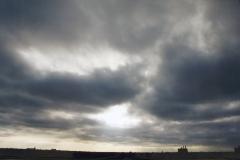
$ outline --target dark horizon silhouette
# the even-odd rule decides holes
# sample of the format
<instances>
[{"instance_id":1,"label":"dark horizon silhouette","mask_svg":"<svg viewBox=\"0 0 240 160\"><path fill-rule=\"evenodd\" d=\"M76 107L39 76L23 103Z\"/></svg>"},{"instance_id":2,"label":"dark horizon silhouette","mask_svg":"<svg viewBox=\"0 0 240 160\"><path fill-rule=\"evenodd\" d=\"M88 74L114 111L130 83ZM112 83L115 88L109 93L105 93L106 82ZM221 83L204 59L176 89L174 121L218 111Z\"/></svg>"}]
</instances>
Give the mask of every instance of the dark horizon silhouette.
<instances>
[{"instance_id":1,"label":"dark horizon silhouette","mask_svg":"<svg viewBox=\"0 0 240 160\"><path fill-rule=\"evenodd\" d=\"M148 153L147 156L163 159L165 155L170 159L181 158L189 158L197 156L226 156L227 160L238 159L230 156L238 155L240 140L240 13L240 0L234 0L0 0L0 148L29 148L25 150L14 150L19 153L25 154L41 152L41 156L50 153L68 154L74 159L73 154L64 150L75 150L105 152L122 152L121 159L143 159L145 155L138 152ZM55 148L62 150L40 151L36 148ZM74 154L75 158L85 156L83 152ZM163 151L168 153L153 155L149 153Z\"/></svg>"},{"instance_id":2,"label":"dark horizon silhouette","mask_svg":"<svg viewBox=\"0 0 240 160\"><path fill-rule=\"evenodd\" d=\"M92 160L101 158L102 159L113 159L120 160L128 158L133 159L131 160L138 159L142 159L153 160L157 158L158 159L167 159L165 160L172 159L199 159L197 160L206 159L206 158L210 160L221 159L227 159L225 160L232 159L236 160L240 159L240 152L235 150L235 153L234 151L230 152L187 152L182 150L187 148L188 147L184 146L180 148L179 148L178 152L103 152L81 151L70 151L58 150L54 149L46 150L34 148L21 149L7 148L0 148L0 159L12 159L16 160L29 159L43 158L48 160L59 159L84 159L82 158L90 159Z\"/></svg>"}]
</instances>

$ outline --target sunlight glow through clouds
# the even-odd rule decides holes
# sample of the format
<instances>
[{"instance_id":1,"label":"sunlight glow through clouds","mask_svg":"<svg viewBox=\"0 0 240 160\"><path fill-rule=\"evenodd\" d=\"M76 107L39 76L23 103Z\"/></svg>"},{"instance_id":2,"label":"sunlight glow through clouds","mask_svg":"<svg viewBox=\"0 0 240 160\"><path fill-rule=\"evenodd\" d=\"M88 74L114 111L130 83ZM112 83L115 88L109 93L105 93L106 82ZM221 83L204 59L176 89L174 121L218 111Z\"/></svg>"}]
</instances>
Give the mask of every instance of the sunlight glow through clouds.
<instances>
[{"instance_id":1,"label":"sunlight glow through clouds","mask_svg":"<svg viewBox=\"0 0 240 160\"><path fill-rule=\"evenodd\" d=\"M103 112L98 114L92 115L90 115L90 118L94 119L104 124L106 127L123 129L130 128L138 126L141 121L139 117L134 116L129 114L128 111L128 105L125 104L113 106Z\"/></svg>"},{"instance_id":2,"label":"sunlight glow through clouds","mask_svg":"<svg viewBox=\"0 0 240 160\"><path fill-rule=\"evenodd\" d=\"M98 151L161 151L177 151L177 147L187 145L191 151L230 150L240 142L240 79L240 20L240 4L238 0L216 1L172 0L168 1L154 0L136 1L106 0L102 1L96 0L50 1L46 0L34 1L1 0L0 31L0 147L14 147L26 148L30 147Z\"/></svg>"},{"instance_id":3,"label":"sunlight glow through clouds","mask_svg":"<svg viewBox=\"0 0 240 160\"><path fill-rule=\"evenodd\" d=\"M73 50L61 49L57 49L53 51L39 49L31 47L26 49L18 49L18 52L23 59L28 64L38 71L41 71L42 73L55 72L63 72L81 75L85 75L90 73L95 69L104 68L108 68L112 70L116 70L120 67L125 65L128 63L140 62L139 58L133 56L129 56L111 48L106 47L100 48L95 48L85 47Z\"/></svg>"}]
</instances>

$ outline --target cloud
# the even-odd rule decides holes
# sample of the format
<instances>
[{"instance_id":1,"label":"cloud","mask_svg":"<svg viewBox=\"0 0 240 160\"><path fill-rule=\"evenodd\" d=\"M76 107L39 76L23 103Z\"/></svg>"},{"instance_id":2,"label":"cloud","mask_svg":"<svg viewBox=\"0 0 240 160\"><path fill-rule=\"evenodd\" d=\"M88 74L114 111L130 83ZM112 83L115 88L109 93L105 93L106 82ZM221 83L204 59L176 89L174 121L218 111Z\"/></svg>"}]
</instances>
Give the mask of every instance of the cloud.
<instances>
[{"instance_id":1,"label":"cloud","mask_svg":"<svg viewBox=\"0 0 240 160\"><path fill-rule=\"evenodd\" d=\"M14 111L27 112L27 115L22 115L22 117L28 118L35 114L47 109L60 109L65 110L71 108L78 112L97 112L99 106L103 108L126 101L134 98L141 90L141 86L135 81L140 81L140 76L136 75L131 75L132 71L127 68L123 68L117 71L112 71L108 69L97 71L87 76L81 76L70 74L63 74L53 73L49 75L36 77L36 75L26 74L28 75L19 75L22 79L13 79L8 73L1 72L1 76L3 77L2 88L3 89L0 93L0 108L5 112L10 113L13 119L20 122L22 121L21 117ZM31 119L34 124L36 119ZM19 68L14 68L17 72ZM7 64L11 67L10 63ZM16 63L12 64L16 66ZM47 122L42 124L48 124Z\"/></svg>"},{"instance_id":2,"label":"cloud","mask_svg":"<svg viewBox=\"0 0 240 160\"><path fill-rule=\"evenodd\" d=\"M239 127L237 127L238 117L240 113L239 102L240 77L239 70L240 66L239 47L239 1L203 1L199 2L184 0L156 1L152 0L146 1L109 0L69 1L58 0L42 1L32 0L34 1L1 0L0 5L0 99L0 123L6 127L27 127L42 130L62 130L79 139L96 141L119 142L137 144L185 144L213 146L221 145L229 147L238 140ZM152 122L142 122L141 127L130 128L125 131L113 131L103 134L101 124L85 117L86 113L97 113L106 109L110 106L116 105L129 102L131 108L130 112ZM39 51L39 55L44 55L40 64L51 58L45 66L44 71L37 70L32 64L37 63L38 53L32 60L29 51ZM64 61L64 65L54 70L50 68L55 65L54 60L58 55L62 55L56 64L60 65ZM76 64L86 61L86 65L72 65L68 63L77 56L81 61L76 60ZM89 67L86 74L78 74L78 66ZM99 65L110 61L104 59L112 58L116 54L115 59L108 65ZM19 51L26 51L24 57ZM71 56L68 61L63 58ZM96 58L90 62L91 56ZM110 66L117 66L114 70ZM77 117L72 113L79 113ZM102 51L98 54L99 47ZM73 67L74 71L68 72ZM24 58L28 57L28 63ZM69 113L70 119L66 118Z\"/></svg>"},{"instance_id":3,"label":"cloud","mask_svg":"<svg viewBox=\"0 0 240 160\"><path fill-rule=\"evenodd\" d=\"M3 36L8 39L15 43L19 43L25 45L35 44L40 46L47 45L50 41L52 45L60 43L62 45L66 43L70 45L70 44L81 37L84 37L84 32L89 26L89 22L87 16L83 12L78 6L76 1L67 2L62 0L58 1L53 0L49 1L42 1L40 2L35 0L30 2L26 1L20 1L12 0L10 1L1 1L1 10L0 14L1 20L1 24L0 28L4 31Z\"/></svg>"},{"instance_id":4,"label":"cloud","mask_svg":"<svg viewBox=\"0 0 240 160\"><path fill-rule=\"evenodd\" d=\"M213 50L207 51L201 51L191 46L183 40L184 37L177 38L173 42L164 46L164 53L162 57L162 63L159 67L159 77L154 78L154 93L148 98L153 99L151 111L161 117L166 117L171 119L184 120L199 120L197 119L220 118L217 116L229 116L229 111L222 106L239 99L239 79L240 81L239 72L239 57L237 40L230 43L221 43L221 47L217 47ZM199 105L207 106L209 108L203 111L199 110ZM237 109L233 111L238 115L239 106L235 108ZM209 106L208 103L216 104L218 107ZM211 18L211 15L206 15L206 19ZM221 41L222 33L219 38L219 44ZM235 26L235 20L232 25ZM211 23L215 22L210 19ZM219 17L215 17L221 19L220 14ZM231 22L228 26L232 26ZM223 32L223 34L227 34L228 33Z\"/></svg>"},{"instance_id":5,"label":"cloud","mask_svg":"<svg viewBox=\"0 0 240 160\"><path fill-rule=\"evenodd\" d=\"M141 76L136 66L130 65L122 66L115 70L107 68L96 69L87 75L76 75L72 73L58 72L50 72L43 75L26 63L23 57L18 53L20 48L28 48L32 46L40 49L57 46L64 48L68 45L73 46L87 40L85 36L91 32L89 25L91 19L87 18L87 13L85 13L77 1L68 2L64 1L53 1L43 2L35 1L31 2L23 1L1 1L1 8L0 15L1 19L0 32L1 41L0 54L0 82L1 90L0 95L1 125L7 127L27 127L45 130L47 129L60 130L79 128L90 125L94 126L98 123L84 117L84 114L90 112L99 112L99 108L104 108L133 99L141 91ZM71 119L65 119L62 117L51 117L48 113L49 110L61 110L64 112L71 112L82 113L77 118Z\"/></svg>"},{"instance_id":6,"label":"cloud","mask_svg":"<svg viewBox=\"0 0 240 160\"><path fill-rule=\"evenodd\" d=\"M53 74L41 79L34 80L29 82L27 82L23 85L30 94L37 95L47 98L54 101L67 102L77 102L88 105L105 106L122 102L132 98L140 91L140 87L135 79L141 77L134 75L133 77L130 72L124 68L120 70L115 72L108 70L103 70L97 71L89 76L77 76L69 74L55 75Z\"/></svg>"},{"instance_id":7,"label":"cloud","mask_svg":"<svg viewBox=\"0 0 240 160\"><path fill-rule=\"evenodd\" d=\"M3 37L21 46L34 46L40 48L53 47L74 48L77 46L88 44L92 44L95 46L99 46L108 45L121 51L124 53L141 53L147 50L152 50L162 39L162 37L168 37L169 32L174 29L174 25L178 25L179 20L191 17L191 14L195 14L197 5L187 1L180 2L173 0L168 2L160 1L142 1L135 2L111 0L112 1L106 0L100 2L92 0L93 1L76 1L74 0L70 2L53 0L49 1L43 1L39 2L35 0L31 2L10 0L12 1L1 1L1 30L3 30Z\"/></svg>"}]
</instances>

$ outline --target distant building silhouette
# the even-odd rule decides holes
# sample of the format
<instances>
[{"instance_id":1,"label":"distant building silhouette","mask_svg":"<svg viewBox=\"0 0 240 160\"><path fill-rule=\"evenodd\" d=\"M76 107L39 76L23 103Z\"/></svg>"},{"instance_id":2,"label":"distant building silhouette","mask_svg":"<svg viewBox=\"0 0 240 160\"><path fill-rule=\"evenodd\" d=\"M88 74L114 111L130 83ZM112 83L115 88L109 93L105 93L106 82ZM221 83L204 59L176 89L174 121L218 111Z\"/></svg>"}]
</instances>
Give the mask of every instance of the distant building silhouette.
<instances>
[{"instance_id":1,"label":"distant building silhouette","mask_svg":"<svg viewBox=\"0 0 240 160\"><path fill-rule=\"evenodd\" d=\"M234 150L236 153L240 153L240 145L239 145L235 147Z\"/></svg>"},{"instance_id":2,"label":"distant building silhouette","mask_svg":"<svg viewBox=\"0 0 240 160\"><path fill-rule=\"evenodd\" d=\"M178 153L188 153L188 150L186 146L182 146L181 148L178 148Z\"/></svg>"}]
</instances>

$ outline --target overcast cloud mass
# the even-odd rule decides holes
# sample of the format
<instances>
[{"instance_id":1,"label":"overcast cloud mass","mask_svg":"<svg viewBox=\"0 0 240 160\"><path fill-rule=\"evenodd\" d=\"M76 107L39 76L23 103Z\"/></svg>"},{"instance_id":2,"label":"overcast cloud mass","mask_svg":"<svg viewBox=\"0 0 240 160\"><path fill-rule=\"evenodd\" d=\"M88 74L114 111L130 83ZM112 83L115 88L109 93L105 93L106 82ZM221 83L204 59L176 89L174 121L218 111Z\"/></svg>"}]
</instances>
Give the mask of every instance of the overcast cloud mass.
<instances>
[{"instance_id":1,"label":"overcast cloud mass","mask_svg":"<svg viewBox=\"0 0 240 160\"><path fill-rule=\"evenodd\" d=\"M52 148L76 150L109 151L159 151L163 150L170 151L181 145L188 145L191 150L230 150L240 142L240 31L240 1L236 0L141 0L135 1L125 0L0 0L0 147L25 147Z\"/></svg>"}]
</instances>

